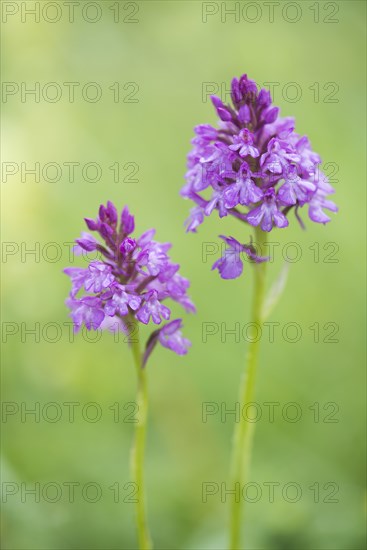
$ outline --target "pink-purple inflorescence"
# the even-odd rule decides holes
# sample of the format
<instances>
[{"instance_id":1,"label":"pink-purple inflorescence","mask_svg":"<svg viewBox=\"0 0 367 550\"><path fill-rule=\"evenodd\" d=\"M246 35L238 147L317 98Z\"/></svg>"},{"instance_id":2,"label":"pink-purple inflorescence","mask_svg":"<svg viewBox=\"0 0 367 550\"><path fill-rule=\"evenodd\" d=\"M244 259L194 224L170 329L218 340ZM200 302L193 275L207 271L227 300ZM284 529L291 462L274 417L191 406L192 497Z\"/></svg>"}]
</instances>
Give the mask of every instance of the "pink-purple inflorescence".
<instances>
[{"instance_id":1,"label":"pink-purple inflorescence","mask_svg":"<svg viewBox=\"0 0 367 550\"><path fill-rule=\"evenodd\" d=\"M195 204L186 223L187 231L195 232L206 216L217 210L220 217L231 215L253 226L259 226L263 231L270 232L274 227L283 228L289 225L288 215L292 209L303 227L299 212L307 204L309 217L312 221L326 224L330 219L323 209L337 212L337 206L326 197L335 192L319 168L321 160L318 154L312 151L308 137L295 133L295 121L292 117L280 118L278 107L272 106L270 93L265 89L258 90L255 82L244 75L239 79L233 79L231 87L232 105L225 105L216 95L211 98L220 120L217 129L205 123L195 128L196 137L192 140L193 147L188 156L188 170L186 174L186 183L181 192L182 196L192 200ZM236 278L242 273L242 263L238 258L238 252L251 252L253 261L263 261L267 259L255 255L252 245L243 245L231 237L222 237L228 246L226 255L212 266L218 268L223 278ZM237 251L237 262L228 257Z\"/></svg>"},{"instance_id":2,"label":"pink-purple inflorescence","mask_svg":"<svg viewBox=\"0 0 367 550\"><path fill-rule=\"evenodd\" d=\"M76 240L75 253L98 251L101 259L97 261L90 261L87 268L70 267L63 271L71 278L72 288L67 303L70 310L76 332L84 325L88 330L116 326L123 330L132 319L147 325L152 321L156 326L170 319L171 311L164 302L169 298L180 304L188 312L195 312L195 307L187 294L190 282L178 273L180 265L172 263L167 253L171 247L171 243L160 243L154 240L155 230L151 228L136 239L132 236L135 227L134 218L125 206L120 216L112 203L108 201L107 206L101 205L97 220L85 218L88 229L98 233L102 240L102 244L89 233L82 233L82 237ZM159 341L163 346L172 350L178 354L185 354L191 343L181 335L182 322L180 318L160 326L149 338L149 351Z\"/></svg>"}]
</instances>

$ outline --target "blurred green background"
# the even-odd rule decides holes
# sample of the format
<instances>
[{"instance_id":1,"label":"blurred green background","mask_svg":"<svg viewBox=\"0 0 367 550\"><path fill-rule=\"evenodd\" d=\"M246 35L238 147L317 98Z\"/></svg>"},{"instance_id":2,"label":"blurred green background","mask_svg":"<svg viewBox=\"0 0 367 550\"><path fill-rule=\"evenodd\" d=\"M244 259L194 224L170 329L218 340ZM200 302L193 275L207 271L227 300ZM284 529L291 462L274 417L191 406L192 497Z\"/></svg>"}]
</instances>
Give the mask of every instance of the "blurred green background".
<instances>
[{"instance_id":1,"label":"blurred green background","mask_svg":"<svg viewBox=\"0 0 367 550\"><path fill-rule=\"evenodd\" d=\"M250 265L241 279L224 282L209 268L218 255L203 259L206 242L217 243L219 233L249 240L238 222L211 216L195 235L186 235L183 227L190 205L179 197L194 124L216 121L212 107L202 96L204 83L227 87L232 77L247 73L259 83L278 82L274 99L285 115L295 115L299 133L307 133L333 175L339 212L326 227L306 221L307 230L303 232L293 218L288 231L273 231L270 240L280 242L275 262L269 267L269 281L276 277L283 264L281 252L289 242L297 242L303 256L291 266L287 288L270 320L279 324L272 344L264 333L256 395L263 417L257 422L251 478L262 489L258 501L246 504L246 548L256 549L364 549L365 494L364 487L364 335L364 253L365 183L361 152L365 150L365 2L297 2L301 18L281 1L270 23L267 3L258 2L261 12L241 1L240 20L221 12L222 4L181 1L96 2L83 13L85 1L76 6L73 23L64 2L52 3L37 21L21 12L23 3L29 9L35 2L3 2L9 16L2 24L2 80L15 95L3 95L2 200L2 237L7 255L3 256L2 474L3 492L2 548L7 549L135 549L134 505L128 502L129 457L134 425L126 421L136 390L135 374L128 346L107 333L93 344L81 333L70 343L67 310L64 304L70 283L61 270L70 263L67 245L84 230L83 216L94 217L100 203L110 199L120 207L127 203L136 217L138 232L156 226L158 240L173 242L172 257L181 264L181 272L192 281L191 294L199 312L194 316L183 315L186 335L194 343L189 354L181 358L162 348L156 350L149 364L150 419L146 461L149 519L156 549L225 549L229 504L221 501L221 483L227 483L234 416L217 413L202 421L203 403L218 403L219 410L234 409L247 345L231 336L221 339L221 322L228 329L248 323L252 284ZM59 181L52 182L22 173L21 162L29 169L38 161L41 167L53 161L63 167ZM91 81L101 86L102 98L94 104L84 99L80 90ZM301 326L302 336L293 344L282 338L282 328L291 321ZM46 101L41 92L50 81L58 84L63 92L59 102ZM287 421L282 414L283 406L295 401L302 415L298 422ZM303 490L297 503L283 496L285 484L293 482ZM92 183L93 169L83 178L82 167L92 161L103 170L100 180ZM29 88L40 82L40 101L29 95L21 98L22 82ZM217 323L218 333L202 341L203 323ZM219 492L201 501L204 482L216 483ZM69 102L65 82L78 82L74 102ZM15 163L19 170L5 180L4 163ZM88 482L99 486L102 496L94 503L93 485L83 499ZM77 162L74 183L69 179L65 163ZM273 503L268 499L268 482L278 483ZM294 81L302 91L299 100L291 102L294 92L289 83ZM274 423L269 421L267 402L276 402ZM69 421L67 403L76 402L74 423ZM25 331L40 323L40 341ZM25 492L40 483L40 501ZM103 417L91 423L96 408L84 406L96 402ZM120 163L120 179L116 183L110 165ZM76 482L74 503L70 501L67 483ZM116 104L111 86L119 82L120 100ZM334 342L324 341L335 325L339 326ZM40 419L24 413L35 405L40 411ZM37 247L40 255L24 255L24 250ZM310 328L319 322L319 343ZM203 10L216 12L203 22ZM114 502L116 483L119 487L119 503ZM52 98L54 88L48 87L44 93ZM62 418L50 421L60 409ZM319 262L313 256L319 246Z\"/></svg>"}]
</instances>

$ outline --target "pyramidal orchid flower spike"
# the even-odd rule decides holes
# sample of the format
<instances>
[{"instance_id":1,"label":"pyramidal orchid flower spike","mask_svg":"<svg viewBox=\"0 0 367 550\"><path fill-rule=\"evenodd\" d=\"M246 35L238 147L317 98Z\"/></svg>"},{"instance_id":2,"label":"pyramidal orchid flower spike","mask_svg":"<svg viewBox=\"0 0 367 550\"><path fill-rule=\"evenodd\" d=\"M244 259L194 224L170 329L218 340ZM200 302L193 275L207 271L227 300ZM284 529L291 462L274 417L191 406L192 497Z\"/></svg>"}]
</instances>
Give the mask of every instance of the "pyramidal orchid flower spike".
<instances>
[{"instance_id":1,"label":"pyramidal orchid flower spike","mask_svg":"<svg viewBox=\"0 0 367 550\"><path fill-rule=\"evenodd\" d=\"M73 252L78 255L84 252L98 251L101 259L91 262L85 268L73 267L66 268L64 272L70 277L72 287L67 302L76 333L84 326L89 330L106 329L123 331L127 333L133 354L138 380L137 402L139 415L132 454L132 471L138 492L136 507L136 517L139 545L141 549L147 550L152 547L146 518L143 468L148 404L145 366L153 350L157 343L179 355L186 354L191 344L182 334L182 319L170 320L172 310L165 304L169 299L179 304L188 312L195 312L195 307L187 293L190 282L179 274L179 265L172 262L167 254L172 244L154 241L155 229L150 229L138 237L134 236L135 220L126 206L120 215L112 203L108 202L106 206L101 205L96 219L85 218L88 229L98 235L99 239L85 231L77 241ZM139 325L155 326L147 341L144 353L140 351Z\"/></svg>"},{"instance_id":2,"label":"pyramidal orchid flower spike","mask_svg":"<svg viewBox=\"0 0 367 550\"><path fill-rule=\"evenodd\" d=\"M120 217L113 203L108 202L106 206L101 205L97 220L85 218L88 229L99 234L102 244L90 234L84 232L76 242L75 253L98 251L101 257L100 261L91 261L86 268L70 267L63 270L71 279L72 287L67 304L70 310L76 333L84 324L88 330L112 327L125 329L124 319L129 322L134 320L145 325L152 324L161 326L156 332L171 336L158 338L160 343L180 355L186 354L191 342L181 336L181 322L169 325L175 327L175 332L170 332L164 322L170 320L171 310L164 303L168 298L178 303L188 312L195 312L195 307L187 294L190 282L179 274L179 265L172 263L167 253L171 247L171 243L160 243L154 240L155 230L151 229L134 239L134 218L125 206Z\"/></svg>"},{"instance_id":3,"label":"pyramidal orchid flower spike","mask_svg":"<svg viewBox=\"0 0 367 550\"><path fill-rule=\"evenodd\" d=\"M290 214L293 210L297 220L303 226L300 214L303 209L308 209L309 218L314 222L325 224L331 220L324 210L337 211L336 205L326 197L335 192L320 169L321 158L311 148L309 139L305 136L301 137L295 130L295 121L292 117L280 118L279 108L272 105L269 91L264 89L258 90L254 81L243 75L239 80L234 77L231 87L232 105L226 105L217 97L212 95L212 101L220 120L217 129L206 123L195 127L195 137L192 141L193 148L188 156L188 170L186 174L186 183L180 194L195 203L186 222L187 231L194 233L206 217L217 211L220 218L230 215L265 232L269 232L276 228L288 227ZM243 272L240 268L224 269L225 260L215 264L222 278L236 278ZM253 248L245 244L241 250L256 262L256 254Z\"/></svg>"},{"instance_id":4,"label":"pyramidal orchid flower spike","mask_svg":"<svg viewBox=\"0 0 367 550\"><path fill-rule=\"evenodd\" d=\"M294 118L280 118L278 107L272 105L270 93L264 89L258 90L256 83L245 75L232 79L231 92L232 105L226 105L217 97L213 96L212 101L219 118L218 128L204 123L196 127L191 151L188 156L188 170L186 174L186 184L181 191L182 196L193 201L194 205L186 222L187 231L195 233L206 218L216 211L220 217L233 216L243 224L242 228L254 226L255 240L246 243L231 236L220 235L226 246L224 255L213 264L223 279L235 279L243 273L243 259L247 256L253 266L254 282L252 313L253 338L249 336L246 366L240 390L241 411L244 405L253 401L259 350L259 335L266 310L264 306L266 261L270 259L265 254L266 237L268 233L276 228L282 229L288 227L290 214L294 212L296 220L305 228L301 215L306 210L311 221L324 224L330 221L330 216L324 211L337 212L337 206L326 197L335 192L320 169L321 158L311 148L309 139L296 133ZM236 425L233 443L231 476L232 488L241 487L248 480L253 434L255 425L242 419ZM233 499L231 504L229 550L238 550L243 547L241 543L242 500ZM270 294L272 303L284 286L284 269L279 283Z\"/></svg>"}]
</instances>

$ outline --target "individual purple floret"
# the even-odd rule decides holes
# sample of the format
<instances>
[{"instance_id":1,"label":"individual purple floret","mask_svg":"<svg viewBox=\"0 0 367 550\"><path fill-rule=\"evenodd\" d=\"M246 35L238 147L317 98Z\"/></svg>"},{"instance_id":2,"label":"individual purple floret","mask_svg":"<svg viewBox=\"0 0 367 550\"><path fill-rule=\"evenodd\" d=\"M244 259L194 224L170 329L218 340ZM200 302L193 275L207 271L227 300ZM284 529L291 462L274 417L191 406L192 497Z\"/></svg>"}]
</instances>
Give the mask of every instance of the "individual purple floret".
<instances>
[{"instance_id":1,"label":"individual purple floret","mask_svg":"<svg viewBox=\"0 0 367 550\"><path fill-rule=\"evenodd\" d=\"M226 237L221 235L220 237L224 240L227 245L223 256L213 264L212 269L217 269L223 279L233 279L238 277L242 274L243 268L243 254L247 255L250 259L256 263L267 261L270 258L258 256L252 244L246 245L241 245L237 240L232 237Z\"/></svg>"},{"instance_id":2,"label":"individual purple floret","mask_svg":"<svg viewBox=\"0 0 367 550\"><path fill-rule=\"evenodd\" d=\"M125 206L120 217L113 203L108 202L106 206L101 205L97 220L85 218L89 230L98 232L103 244L88 233L84 232L74 248L76 254L93 251L99 251L101 257L100 261L91 261L87 268L70 267L63 271L70 277L72 285L70 296L66 303L70 309L76 333L84 324L88 330L95 330L102 326L109 325L114 321L119 325L125 316L129 316L126 321L131 322L132 317L146 325L152 322L157 326L170 319L171 310L162 302L169 298L180 304L187 312L195 312L195 307L187 294L190 283L178 273L180 265L172 263L167 253L171 247L171 243L159 243L153 239L156 230L151 229L138 238L131 237L134 231L134 218ZM162 326L154 332L156 341L180 355L187 353L190 342L182 337L180 330L182 322L178 319Z\"/></svg>"},{"instance_id":3,"label":"individual purple floret","mask_svg":"<svg viewBox=\"0 0 367 550\"><path fill-rule=\"evenodd\" d=\"M195 204L186 223L187 231L195 232L206 216L217 210L221 218L230 214L253 226L259 226L263 231L270 232L274 227L283 228L288 226L288 214L293 208L298 221L304 226L298 211L306 205L311 221L326 224L330 219L323 209L337 212L337 206L326 197L335 192L319 168L321 161L319 155L312 151L308 137L296 134L294 118L279 118L279 108L272 106L270 92L262 88L259 92L255 82L244 75L239 79L233 78L231 89L232 105L225 105L217 96L212 96L212 101L220 120L217 129L206 123L195 127L195 136L192 141L193 147L188 156L188 170L186 174L186 183L181 192L182 196L192 200ZM242 274L242 262L222 259L215 264L223 278L233 278ZM234 245L227 242L230 248Z\"/></svg>"},{"instance_id":4,"label":"individual purple floret","mask_svg":"<svg viewBox=\"0 0 367 550\"><path fill-rule=\"evenodd\" d=\"M186 354L191 344L189 340L183 337L181 332L182 324L182 319L177 319L170 322L165 325L159 330L154 331L150 336L148 340L143 358L143 366L145 365L150 355L158 342L160 342L162 346L172 350L181 355Z\"/></svg>"},{"instance_id":5,"label":"individual purple floret","mask_svg":"<svg viewBox=\"0 0 367 550\"><path fill-rule=\"evenodd\" d=\"M165 325L160 332L158 338L161 345L178 353L183 354L187 353L187 350L191 345L190 341L183 337L181 332L182 324L182 319L177 319Z\"/></svg>"}]
</instances>

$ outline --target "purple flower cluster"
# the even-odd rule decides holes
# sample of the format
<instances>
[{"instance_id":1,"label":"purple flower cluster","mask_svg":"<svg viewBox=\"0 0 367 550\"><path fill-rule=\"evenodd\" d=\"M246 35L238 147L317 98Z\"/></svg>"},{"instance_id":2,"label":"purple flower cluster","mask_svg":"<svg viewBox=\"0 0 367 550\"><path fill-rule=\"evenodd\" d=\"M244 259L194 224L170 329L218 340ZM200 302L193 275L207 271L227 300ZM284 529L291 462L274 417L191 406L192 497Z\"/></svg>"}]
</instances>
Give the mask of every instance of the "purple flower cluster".
<instances>
[{"instance_id":1,"label":"purple flower cluster","mask_svg":"<svg viewBox=\"0 0 367 550\"><path fill-rule=\"evenodd\" d=\"M160 243L154 240L155 230L151 229L136 239L132 237L135 225L134 218L125 206L120 216L112 203L108 201L107 206L101 205L97 220L85 218L88 230L97 232L102 239L103 245L89 233L82 233L81 238L76 240L75 253L98 251L102 261L91 261L87 268L69 267L63 271L71 278L72 288L67 304L70 309L76 333L84 323L88 330L118 326L123 330L125 326L123 320L134 319L146 325L152 321L156 326L170 319L171 311L163 302L169 297L181 305L189 312L195 312L195 307L187 294L190 283L178 273L180 265L172 263L167 253L171 247L171 243ZM182 321L178 319L164 325L154 332L154 342L158 341L164 346L179 354L185 354L190 343L181 333ZM81 290L83 295L78 296Z\"/></svg>"},{"instance_id":2,"label":"purple flower cluster","mask_svg":"<svg viewBox=\"0 0 367 550\"><path fill-rule=\"evenodd\" d=\"M326 197L335 192L319 169L321 160L318 154L312 151L308 137L296 134L294 118L279 118L279 109L272 105L269 91L264 89L258 90L254 81L244 75L239 79L233 79L231 87L232 106L226 105L216 96L211 97L220 121L217 129L208 124L199 125L195 129L196 136L192 141L193 147L188 156L187 182L181 192L182 196L193 200L195 204L186 223L188 231L195 232L206 216L217 210L221 218L229 214L253 226L259 226L263 231L270 232L274 227L283 228L289 225L287 215L293 208L299 222L304 226L299 216L299 209L308 204L308 214L312 221L326 224L330 219L323 209L337 212L337 206ZM238 276L238 269L232 272Z\"/></svg>"}]
</instances>

